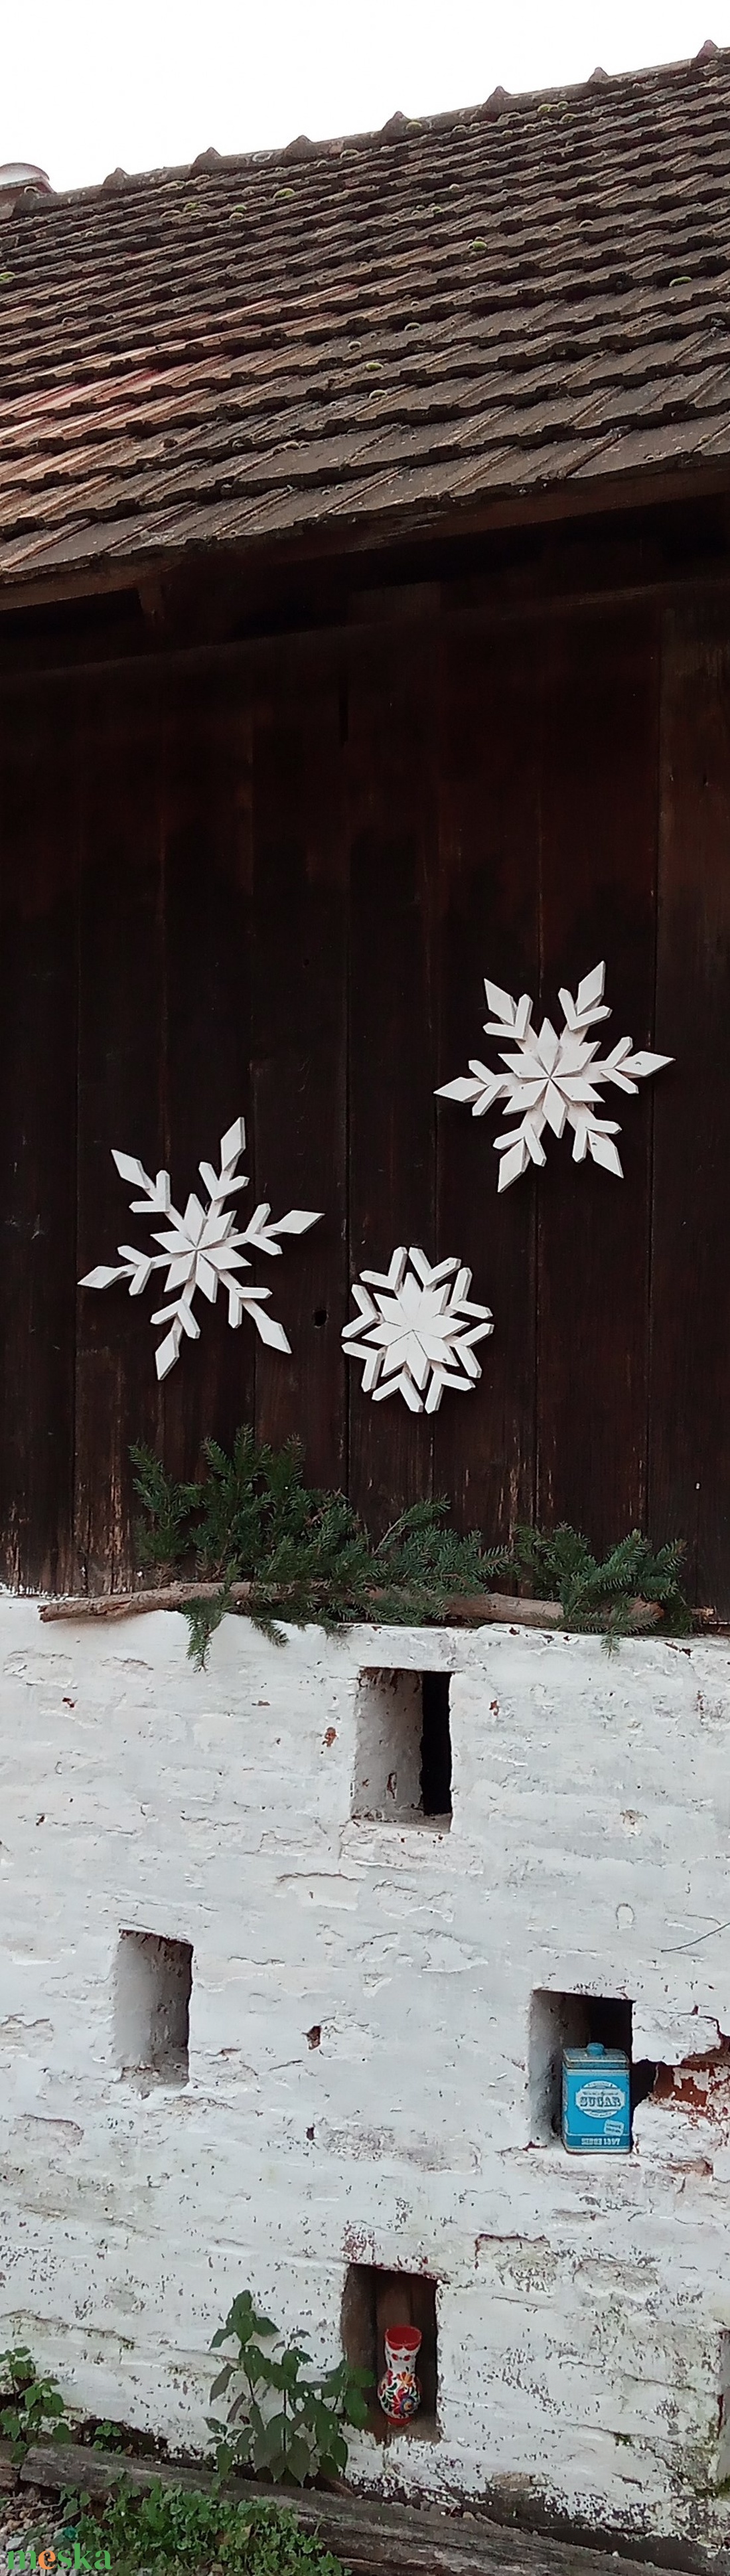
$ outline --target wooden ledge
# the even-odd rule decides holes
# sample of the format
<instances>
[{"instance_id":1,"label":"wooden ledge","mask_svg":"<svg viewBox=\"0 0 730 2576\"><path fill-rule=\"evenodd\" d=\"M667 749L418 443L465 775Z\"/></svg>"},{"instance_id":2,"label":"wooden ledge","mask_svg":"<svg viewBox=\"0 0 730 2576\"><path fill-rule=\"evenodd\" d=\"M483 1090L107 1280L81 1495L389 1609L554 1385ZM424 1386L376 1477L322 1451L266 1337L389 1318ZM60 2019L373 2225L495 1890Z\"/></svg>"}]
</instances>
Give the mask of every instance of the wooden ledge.
<instances>
[{"instance_id":1,"label":"wooden ledge","mask_svg":"<svg viewBox=\"0 0 730 2576\"><path fill-rule=\"evenodd\" d=\"M236 2502L286 2505L306 2532L314 2532L341 2560L348 2576L599 2576L602 2563L598 2550L505 2526L479 2512L463 2511L448 2514L431 2505L407 2506L344 2490L283 2490L233 2478L225 2491ZM100 2498L123 2476L132 2488L147 2489L158 2483L210 2493L213 2477L201 2467L153 2463L71 2444L31 2447L19 2472L19 2484L57 2492L74 2487ZM621 2576L652 2576L652 2568L622 2555ZM0 2484L6 2483L2 2469L10 2469L10 2444L0 2442Z\"/></svg>"},{"instance_id":2,"label":"wooden ledge","mask_svg":"<svg viewBox=\"0 0 730 2576\"><path fill-rule=\"evenodd\" d=\"M41 1621L117 1620L158 1611L180 1610L194 1603L220 1600L224 1587L218 1582L176 1582L165 1586L96 1595L60 1596L38 1604ZM533 1600L493 1592L469 1596L457 1595L448 1601L442 1624L503 1624L551 1629L567 1627L561 1604L550 1600ZM651 1629L661 1621L660 1605L636 1599L629 1604L631 1619L637 1629ZM255 1588L250 1582L240 1581L230 1585L228 1597L237 1604L245 1605ZM271 1615L286 1620L286 1586L278 1597L282 1606ZM387 1596L374 1590L372 1598L373 1624L377 1624L377 1602ZM370 1625L366 1612L342 1625ZM706 1621L712 1614L696 1614Z\"/></svg>"}]
</instances>

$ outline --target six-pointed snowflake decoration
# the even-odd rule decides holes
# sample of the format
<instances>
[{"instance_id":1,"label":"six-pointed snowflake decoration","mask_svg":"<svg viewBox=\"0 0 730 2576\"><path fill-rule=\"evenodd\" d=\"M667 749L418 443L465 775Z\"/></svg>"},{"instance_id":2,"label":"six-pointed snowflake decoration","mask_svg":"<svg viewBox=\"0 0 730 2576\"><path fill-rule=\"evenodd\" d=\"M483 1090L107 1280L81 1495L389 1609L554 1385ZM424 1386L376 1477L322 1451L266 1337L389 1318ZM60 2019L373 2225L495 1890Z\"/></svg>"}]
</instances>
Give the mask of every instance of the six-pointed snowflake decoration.
<instances>
[{"instance_id":1,"label":"six-pointed snowflake decoration","mask_svg":"<svg viewBox=\"0 0 730 2576\"><path fill-rule=\"evenodd\" d=\"M249 1184L236 1170L245 1146L245 1121L239 1117L220 1140L220 1173L205 1161L198 1166L210 1202L205 1209L195 1192L190 1195L182 1217L171 1203L170 1175L162 1169L153 1181L137 1159L111 1149L120 1177L145 1193L131 1202L131 1212L164 1218L164 1229L154 1232L152 1240L163 1248L159 1254L148 1254L126 1244L119 1245L120 1266L97 1266L79 1284L101 1289L128 1278L130 1296L140 1296L154 1271L167 1269L164 1293L172 1301L152 1314L152 1325L165 1327L165 1335L156 1352L156 1370L161 1381L178 1359L183 1334L197 1340L201 1329L193 1310L193 1299L198 1288L214 1305L220 1285L228 1292L228 1322L235 1330L247 1310L263 1341L286 1353L291 1348L283 1328L265 1311L270 1289L242 1285L238 1273L250 1265L241 1247L276 1255L283 1249L276 1236L301 1234L319 1220L319 1212L293 1210L271 1225L269 1204L258 1205L244 1230L235 1227L235 1211L226 1208L225 1202Z\"/></svg>"},{"instance_id":2,"label":"six-pointed snowflake decoration","mask_svg":"<svg viewBox=\"0 0 730 2576\"><path fill-rule=\"evenodd\" d=\"M387 1275L365 1269L351 1291L360 1312L343 1330L342 1339L346 1354L365 1361L361 1390L378 1402L399 1391L412 1411L426 1412L438 1411L444 1387L470 1393L482 1373L473 1346L494 1330L490 1309L468 1301L472 1273L453 1257L432 1268L419 1248L396 1248Z\"/></svg>"},{"instance_id":3,"label":"six-pointed snowflake decoration","mask_svg":"<svg viewBox=\"0 0 730 2576\"><path fill-rule=\"evenodd\" d=\"M587 1150L594 1162L622 1178L622 1166L613 1138L621 1131L617 1122L596 1117L593 1106L601 1099L598 1086L610 1083L627 1093L635 1093L638 1081L674 1061L669 1057L645 1051L633 1053L631 1037L621 1038L608 1055L598 1060L599 1040L589 1040L586 1032L611 1014L602 1000L606 967L601 963L580 982L575 1003L568 989L559 990L565 1025L559 1036L545 1017L538 1035L531 1023L532 1001L526 994L519 1000L485 979L486 1000L495 1017L485 1024L485 1034L510 1041L513 1051L500 1054L504 1072L492 1072L478 1060L470 1060L470 1074L440 1086L439 1095L470 1104L474 1117L484 1115L499 1098L505 1101L504 1117L518 1117L519 1124L495 1139L495 1149L502 1157L498 1185L500 1192L520 1177L531 1162L543 1167L547 1159L540 1139L547 1124L560 1139L567 1121L573 1130L573 1160L583 1161Z\"/></svg>"}]
</instances>

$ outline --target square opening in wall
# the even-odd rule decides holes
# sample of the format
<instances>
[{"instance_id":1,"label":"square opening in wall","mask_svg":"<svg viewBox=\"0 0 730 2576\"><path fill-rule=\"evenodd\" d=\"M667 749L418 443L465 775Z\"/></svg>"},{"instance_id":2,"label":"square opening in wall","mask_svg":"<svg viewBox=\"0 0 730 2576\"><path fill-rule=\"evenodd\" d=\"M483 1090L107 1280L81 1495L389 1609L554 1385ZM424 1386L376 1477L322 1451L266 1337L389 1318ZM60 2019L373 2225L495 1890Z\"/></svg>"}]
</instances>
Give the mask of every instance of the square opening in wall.
<instances>
[{"instance_id":1,"label":"square opening in wall","mask_svg":"<svg viewBox=\"0 0 730 2576\"><path fill-rule=\"evenodd\" d=\"M529 2096L530 2142L536 2145L554 2143L561 2135L562 2073L563 2049L584 2049L597 2044L608 2050L621 2050L629 2060L631 2119L637 2104L651 2092L658 2069L647 2061L632 2061L632 2002L628 1999L586 1994L568 1994L540 1989L531 1995L529 2049Z\"/></svg>"},{"instance_id":2,"label":"square opening in wall","mask_svg":"<svg viewBox=\"0 0 730 2576\"><path fill-rule=\"evenodd\" d=\"M372 2374L367 2429L384 2441L404 2436L434 2440L437 2436L437 2325L435 2280L422 2276L387 2271L375 2266L351 2265L347 2272L342 2304L341 2329L343 2350L352 2367L368 2370ZM391 2422L379 2402L377 2391L386 2369L385 2334L400 2327L417 2330L422 2340L413 2361L422 2397L418 2412L402 2423Z\"/></svg>"},{"instance_id":3,"label":"square opening in wall","mask_svg":"<svg viewBox=\"0 0 730 2576\"><path fill-rule=\"evenodd\" d=\"M351 1813L353 1817L405 1822L423 1819L447 1828L451 1817L450 1673L441 1671L371 1670L360 1673L357 1697L355 1778Z\"/></svg>"},{"instance_id":4,"label":"square opening in wall","mask_svg":"<svg viewBox=\"0 0 730 2576\"><path fill-rule=\"evenodd\" d=\"M192 1981L192 1949L190 1943L126 1929L121 1933L116 1968L114 2007L116 2059L123 2072L145 2091L155 2084L182 2085L188 2081L189 2010Z\"/></svg>"}]
</instances>

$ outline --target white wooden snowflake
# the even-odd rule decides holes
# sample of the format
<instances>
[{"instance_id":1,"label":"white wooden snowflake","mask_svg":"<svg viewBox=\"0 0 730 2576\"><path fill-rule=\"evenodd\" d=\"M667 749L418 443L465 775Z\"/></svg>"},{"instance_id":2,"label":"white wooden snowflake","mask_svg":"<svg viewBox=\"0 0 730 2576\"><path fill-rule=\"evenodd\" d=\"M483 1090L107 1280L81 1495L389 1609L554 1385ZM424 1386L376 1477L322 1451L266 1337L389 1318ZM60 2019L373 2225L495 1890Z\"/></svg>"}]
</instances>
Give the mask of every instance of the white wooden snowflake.
<instances>
[{"instance_id":1,"label":"white wooden snowflake","mask_svg":"<svg viewBox=\"0 0 730 2576\"><path fill-rule=\"evenodd\" d=\"M580 1163L588 1152L595 1163L622 1178L622 1165L613 1138L621 1131L617 1122L596 1117L593 1105L600 1101L600 1086L610 1083L626 1093L635 1093L638 1081L673 1062L673 1058L645 1051L633 1053L631 1037L621 1038L606 1057L598 1059L599 1040L588 1040L587 1030L611 1014L602 1000L606 967L602 962L580 982L575 1003L568 989L559 990L565 1025L559 1036L545 1017L538 1035L531 1023L532 999L524 994L519 1000L485 979L487 1003L495 1017L485 1024L485 1034L510 1041L513 1051L500 1054L504 1072L493 1072L478 1060L471 1060L469 1074L440 1086L438 1095L470 1104L475 1117L483 1116L500 1098L505 1102L503 1116L520 1122L493 1141L502 1158L497 1189L504 1190L524 1173L530 1162L543 1167L546 1157L541 1140L546 1124L560 1139L567 1121L573 1130L573 1160Z\"/></svg>"},{"instance_id":2,"label":"white wooden snowflake","mask_svg":"<svg viewBox=\"0 0 730 2576\"><path fill-rule=\"evenodd\" d=\"M491 1310L468 1300L472 1274L453 1257L432 1268L420 1248L396 1248L387 1275L365 1269L351 1290L359 1313L343 1329L342 1340L346 1355L365 1361L361 1389L378 1402L399 1391L412 1411L436 1412L445 1387L469 1393L482 1373L473 1346L494 1330Z\"/></svg>"},{"instance_id":3,"label":"white wooden snowflake","mask_svg":"<svg viewBox=\"0 0 730 2576\"><path fill-rule=\"evenodd\" d=\"M264 1343L287 1353L291 1348L282 1326L265 1311L270 1289L242 1285L238 1273L250 1265L242 1246L274 1256L283 1250L277 1236L301 1234L318 1221L320 1212L293 1210L272 1225L268 1203L258 1205L245 1229L235 1228L235 1212L224 1203L248 1185L247 1176L236 1173L245 1145L245 1123L239 1117L220 1140L220 1172L204 1161L198 1166L208 1197L208 1208L191 1192L183 1216L172 1206L170 1176L164 1169L152 1180L137 1159L111 1149L120 1177L145 1193L131 1202L131 1212L165 1218L165 1226L151 1238L163 1249L154 1255L121 1243L119 1266L98 1266L82 1279L81 1286L103 1289L128 1278L130 1296L141 1296L153 1272L167 1268L164 1294L172 1301L152 1314L153 1326L165 1326L165 1335L156 1352L157 1377L162 1381L178 1359L183 1335L199 1339L200 1326L192 1307L197 1289L214 1305L220 1285L228 1292L228 1324L236 1330L247 1310Z\"/></svg>"}]
</instances>

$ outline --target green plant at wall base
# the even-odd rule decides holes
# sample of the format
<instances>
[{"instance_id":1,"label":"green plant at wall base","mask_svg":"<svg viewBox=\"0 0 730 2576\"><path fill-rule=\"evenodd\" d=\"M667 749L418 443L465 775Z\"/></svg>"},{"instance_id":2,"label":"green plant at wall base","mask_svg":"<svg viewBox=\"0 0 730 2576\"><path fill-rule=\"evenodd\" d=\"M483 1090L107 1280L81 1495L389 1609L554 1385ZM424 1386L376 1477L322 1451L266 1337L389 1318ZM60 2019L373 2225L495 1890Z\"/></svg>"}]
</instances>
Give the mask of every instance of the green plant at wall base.
<instances>
[{"instance_id":1,"label":"green plant at wall base","mask_svg":"<svg viewBox=\"0 0 730 2576\"><path fill-rule=\"evenodd\" d=\"M373 1541L343 1495L305 1487L300 1443L291 1442L279 1451L257 1443L249 1427L237 1431L231 1457L213 1440L203 1444L207 1475L195 1484L175 1484L148 1448L132 1448L136 1492L145 1517L135 1530L137 1561L165 1574L187 1565L195 1578L221 1581L219 1598L186 1605L194 1660L203 1665L210 1637L225 1611L235 1607L229 1591L234 1580L250 1583L245 1612L268 1637L278 1638L277 1617L301 1626L315 1621L329 1629L375 1616L386 1624L442 1623L450 1598L482 1591L510 1562L504 1549L485 1554L476 1533L464 1538L444 1524L448 1503L417 1503L401 1514L379 1542Z\"/></svg>"},{"instance_id":2,"label":"green plant at wall base","mask_svg":"<svg viewBox=\"0 0 730 2576\"><path fill-rule=\"evenodd\" d=\"M224 2324L213 2337L212 2350L232 2341L237 2347L234 2360L225 2362L210 2390L210 2404L233 2390L224 2423L214 2415L206 2419L216 2439L216 2465L221 2478L240 2468L269 2476L276 2482L288 2478L300 2485L321 2473L331 2477L344 2473L349 2450L343 2424L361 2428L367 2419L366 2389L371 2385L371 2373L352 2369L345 2360L318 2378L306 2378L303 2371L311 2369L310 2356L298 2345L286 2346L273 2321L256 2313L248 2290L235 2297ZM273 2343L279 2347L277 2355L264 2347Z\"/></svg>"},{"instance_id":3,"label":"green plant at wall base","mask_svg":"<svg viewBox=\"0 0 730 2576\"><path fill-rule=\"evenodd\" d=\"M0 2353L0 2433L12 2443L12 2462L21 2462L30 2443L41 2441L59 2443L69 2442L72 2438L64 2401L51 2377L38 2375L29 2349L20 2345Z\"/></svg>"},{"instance_id":4,"label":"green plant at wall base","mask_svg":"<svg viewBox=\"0 0 730 2576\"><path fill-rule=\"evenodd\" d=\"M520 1527L512 1548L485 1549L477 1532L462 1537L447 1524L448 1501L417 1503L400 1515L380 1541L374 1541L342 1495L308 1488L303 1481L301 1447L292 1441L278 1452L256 1441L249 1427L237 1431L231 1456L211 1440L204 1445L206 1474L195 1482L175 1483L148 1448L131 1450L142 1517L134 1530L138 1562L153 1568L161 1582L174 1573L221 1584L217 1598L183 1604L191 1633L190 1655L203 1666L211 1635L226 1611L240 1607L266 1635L283 1643L279 1619L300 1626L314 1621L331 1630L356 1621L417 1625L443 1624L455 1599L483 1594L499 1577L561 1604L567 1627L603 1632L608 1646L635 1627L632 1607L637 1597L659 1604L664 1627L685 1634L692 1619L679 1583L683 1548L676 1542L655 1551L641 1533L632 1532L599 1561L582 1535L563 1524L551 1535ZM233 1601L231 1585L247 1583L245 1605Z\"/></svg>"},{"instance_id":5,"label":"green plant at wall base","mask_svg":"<svg viewBox=\"0 0 730 2576\"><path fill-rule=\"evenodd\" d=\"M91 2442L91 2448L104 2451L125 2449L125 2433L119 2425L105 2419L95 2424Z\"/></svg>"},{"instance_id":6,"label":"green plant at wall base","mask_svg":"<svg viewBox=\"0 0 730 2576\"><path fill-rule=\"evenodd\" d=\"M103 2555L116 2576L171 2576L171 2571L219 2571L219 2576L345 2576L339 2561L321 2546L316 2536L302 2533L291 2511L257 2502L236 2503L224 2497L158 2483L140 2493L123 2479L110 2496L94 2508L86 2498L73 2517L70 2557L74 2561L74 2542L91 2569L102 2563ZM43 2533L28 2535L37 2554L44 2545Z\"/></svg>"}]
</instances>

